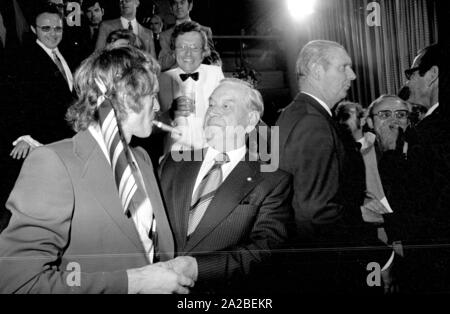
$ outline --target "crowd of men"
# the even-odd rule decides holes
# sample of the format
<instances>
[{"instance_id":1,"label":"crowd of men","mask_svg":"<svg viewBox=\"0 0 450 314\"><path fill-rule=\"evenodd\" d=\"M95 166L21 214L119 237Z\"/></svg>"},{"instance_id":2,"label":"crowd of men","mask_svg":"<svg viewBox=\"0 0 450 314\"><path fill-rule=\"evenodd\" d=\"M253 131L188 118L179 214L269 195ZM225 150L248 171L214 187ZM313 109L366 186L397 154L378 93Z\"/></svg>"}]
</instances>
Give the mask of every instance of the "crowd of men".
<instances>
[{"instance_id":1,"label":"crowd of men","mask_svg":"<svg viewBox=\"0 0 450 314\"><path fill-rule=\"evenodd\" d=\"M2 142L10 146L1 156L5 178L2 185L0 239L0 293L340 293L373 294L450 292L450 223L450 126L445 100L439 99L442 77L448 78L448 67L442 62L448 49L436 43L419 51L410 68L405 70L405 85L398 95L380 95L367 107L345 99L355 77L351 58L341 43L315 39L301 48L296 64L299 92L295 99L281 112L270 136L260 136L256 145L266 149L269 141L272 158L279 159L279 167L268 172L261 158L253 158L249 137L263 128L264 103L260 92L247 82L224 77L219 56L214 48L211 29L189 19L194 0L168 0L176 23L163 31L163 21L157 14L148 19L150 30L135 19L140 0L119 0L120 18L103 21L104 9L100 0L83 0L82 5L86 26L84 36L75 35L65 23L63 1L44 1L36 8L30 26L35 37L26 44L26 57L19 57L8 72L11 92L7 95L8 121L2 121ZM80 265L80 283L73 285L69 264ZM165 122L167 132L151 128L155 120ZM378 275L369 273L369 265L378 265Z\"/></svg>"}]
</instances>

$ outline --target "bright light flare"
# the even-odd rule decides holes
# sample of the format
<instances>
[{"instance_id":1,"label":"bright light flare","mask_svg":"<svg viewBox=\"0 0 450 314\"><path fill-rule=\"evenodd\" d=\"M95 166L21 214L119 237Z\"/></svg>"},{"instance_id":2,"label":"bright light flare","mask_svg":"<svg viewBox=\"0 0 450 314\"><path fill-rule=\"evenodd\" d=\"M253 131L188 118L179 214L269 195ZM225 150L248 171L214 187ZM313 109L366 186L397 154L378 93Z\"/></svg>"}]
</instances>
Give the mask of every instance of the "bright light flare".
<instances>
[{"instance_id":1,"label":"bright light flare","mask_svg":"<svg viewBox=\"0 0 450 314\"><path fill-rule=\"evenodd\" d=\"M304 19L313 13L316 1L314 0L287 0L287 6L290 13L295 20L300 21Z\"/></svg>"}]
</instances>

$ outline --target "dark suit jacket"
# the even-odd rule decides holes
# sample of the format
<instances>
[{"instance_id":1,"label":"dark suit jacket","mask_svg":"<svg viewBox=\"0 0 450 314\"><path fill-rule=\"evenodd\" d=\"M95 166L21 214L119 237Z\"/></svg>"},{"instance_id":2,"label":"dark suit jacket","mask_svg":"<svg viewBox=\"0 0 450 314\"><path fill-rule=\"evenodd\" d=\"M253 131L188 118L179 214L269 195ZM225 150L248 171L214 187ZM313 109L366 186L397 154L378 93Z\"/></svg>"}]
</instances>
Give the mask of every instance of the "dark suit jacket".
<instances>
[{"instance_id":1,"label":"dark suit jacket","mask_svg":"<svg viewBox=\"0 0 450 314\"><path fill-rule=\"evenodd\" d=\"M318 102L308 95L300 93L296 98L281 114L276 124L280 127L280 168L292 174L294 178L294 193L293 204L300 238L313 241L324 240L328 242L338 242L344 239L334 238L340 233L350 235L345 240L351 240L351 230L346 230L348 224L357 223L354 227L363 223L359 207L363 201L365 186L363 161L353 142L353 148L346 149L343 136L341 131L328 113ZM347 145L351 145L351 140L346 140ZM353 165L349 159L354 159ZM342 228L337 230L338 225Z\"/></svg>"},{"instance_id":2,"label":"dark suit jacket","mask_svg":"<svg viewBox=\"0 0 450 314\"><path fill-rule=\"evenodd\" d=\"M448 117L442 113L442 108L438 107L433 113L425 118L415 126L415 136L409 147L408 154L408 172L406 175L415 180L408 180L409 195L412 200L410 209L415 217L413 234L410 237L413 242L417 242L429 244L434 243L448 243L450 236L450 213L449 209L450 199L450 129Z\"/></svg>"},{"instance_id":3,"label":"dark suit jacket","mask_svg":"<svg viewBox=\"0 0 450 314\"><path fill-rule=\"evenodd\" d=\"M109 34L113 31L123 28L120 18L116 19L108 20L101 23L97 40L96 46L96 50L103 49L106 45L106 40ZM138 23L138 35L142 41L144 45L146 51L156 58L155 48L153 41L153 33L148 29Z\"/></svg>"},{"instance_id":4,"label":"dark suit jacket","mask_svg":"<svg viewBox=\"0 0 450 314\"><path fill-rule=\"evenodd\" d=\"M0 236L0 292L7 293L127 293L127 280L126 269L141 267L148 263L133 220L125 217L111 168L98 144L88 131L82 131L72 138L35 149L25 161L19 177L7 203L7 207L13 214L9 225ZM136 149L134 154L141 170L157 223L159 258L164 261L173 257L174 245L172 235L148 155L141 149ZM81 287L69 287L65 278L68 276L67 267L70 262L76 262L80 265L81 279Z\"/></svg>"},{"instance_id":5,"label":"dark suit jacket","mask_svg":"<svg viewBox=\"0 0 450 314\"><path fill-rule=\"evenodd\" d=\"M288 174L280 170L270 173L260 172L260 162L240 161L219 188L195 232L187 239L187 230L190 207L194 184L202 163L201 161L187 161L175 162L169 154L161 170L161 184L171 226L175 236L177 255L193 255L198 261L198 285L206 284L210 287L230 283L238 278L245 279L261 262L266 260L287 238L287 224L291 218L290 196L291 192L291 179Z\"/></svg>"},{"instance_id":6,"label":"dark suit jacket","mask_svg":"<svg viewBox=\"0 0 450 314\"><path fill-rule=\"evenodd\" d=\"M30 135L36 140L44 144L46 144L69 137L73 136L74 132L70 128L65 119L65 115L68 108L74 99L74 95L71 92L67 83L55 63L37 43L33 42L30 46L24 49L24 55L17 61L17 70L16 74L17 84L15 88L15 108L11 108L11 118L15 123L11 125L10 138L11 142L20 135Z\"/></svg>"},{"instance_id":7,"label":"dark suit jacket","mask_svg":"<svg viewBox=\"0 0 450 314\"><path fill-rule=\"evenodd\" d=\"M344 286L350 291L364 289L367 263L377 261L382 266L387 262L390 253L377 238L376 230L362 220L360 206L363 202L365 187L365 171L363 159L349 131L339 127L325 109L313 98L301 92L281 114L276 124L279 128L280 168L292 174L294 181L294 195L292 203L295 213L297 232L296 236L292 241L292 246L297 249L313 247L305 251L293 251L287 262L292 269L295 280L291 284L293 289L316 292L323 291L333 292L344 291ZM349 247L369 247L369 249L348 250ZM338 250L320 250L332 247ZM377 250L371 250L371 246L378 246ZM299 279L303 287L299 288Z\"/></svg>"}]
</instances>

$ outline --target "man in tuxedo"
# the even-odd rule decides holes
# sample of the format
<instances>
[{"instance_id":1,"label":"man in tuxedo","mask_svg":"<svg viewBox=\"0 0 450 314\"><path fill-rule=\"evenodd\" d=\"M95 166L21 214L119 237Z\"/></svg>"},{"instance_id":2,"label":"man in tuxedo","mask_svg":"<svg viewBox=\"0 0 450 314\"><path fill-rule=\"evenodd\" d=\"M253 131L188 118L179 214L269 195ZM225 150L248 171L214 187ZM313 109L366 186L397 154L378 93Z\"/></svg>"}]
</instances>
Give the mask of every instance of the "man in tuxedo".
<instances>
[{"instance_id":1,"label":"man in tuxedo","mask_svg":"<svg viewBox=\"0 0 450 314\"><path fill-rule=\"evenodd\" d=\"M104 10L101 4L98 0L84 0L82 4L82 10L86 18L88 26L89 44L89 53L94 52L96 43L98 37L99 27L103 19Z\"/></svg>"},{"instance_id":2,"label":"man in tuxedo","mask_svg":"<svg viewBox=\"0 0 450 314\"><path fill-rule=\"evenodd\" d=\"M100 50L106 46L106 40L109 34L113 31L119 29L127 29L132 31L135 35L139 36L143 43L146 51L156 58L155 48L153 41L153 36L151 31L140 24L136 19L136 15L137 9L140 4L139 0L120 0L120 5L121 17L117 19L109 20L103 22L100 26L99 32L96 45L96 50Z\"/></svg>"},{"instance_id":3,"label":"man in tuxedo","mask_svg":"<svg viewBox=\"0 0 450 314\"><path fill-rule=\"evenodd\" d=\"M286 260L293 273L293 288L302 291L314 292L327 291L334 292L366 288L366 267L368 262L376 261L383 265L388 260L389 254L385 254L378 260L363 250L352 251L346 248L378 244L375 231L363 222L360 209L363 201L365 188L364 163L354 140L349 132L344 132L332 118L331 108L346 96L352 82L356 77L351 67L352 61L343 47L335 42L319 40L307 43L300 52L296 65L300 91L293 102L282 112L276 124L279 128L280 168L294 175L294 195L292 203L294 209L297 234L292 244L294 248L309 248L303 252L295 253Z\"/></svg>"},{"instance_id":4,"label":"man in tuxedo","mask_svg":"<svg viewBox=\"0 0 450 314\"><path fill-rule=\"evenodd\" d=\"M412 216L412 227L408 238L411 245L419 245L422 249L410 250L411 258L415 265L415 274L424 284L417 288L432 292L437 291L446 291L450 288L449 281L448 261L450 257L450 251L439 244L447 244L450 239L450 216L449 212L450 196L450 131L448 110L445 101L440 102L440 90L447 90L449 70L446 64L448 57L448 48L438 43L422 49L414 60L411 68L406 70L407 85L411 92L409 101L422 105L428 109L424 117L415 127L408 149L408 194L411 199L411 205L408 209Z\"/></svg>"},{"instance_id":5,"label":"man in tuxedo","mask_svg":"<svg viewBox=\"0 0 450 314\"><path fill-rule=\"evenodd\" d=\"M202 27L196 22L189 21L180 24L176 26L172 33L172 48L175 52L177 67L162 73L160 77L160 92L161 112L167 114L175 111L174 121L179 125L183 125L185 129L185 136L173 145L172 142L168 143L166 150L190 149L192 147L198 148L204 146L203 124L209 101L210 95L224 77L221 67L202 64L202 62L210 53L209 47L207 41L207 36ZM187 117L180 117L176 114L177 106L185 104L185 96L194 102L190 109L192 114Z\"/></svg>"},{"instance_id":6,"label":"man in tuxedo","mask_svg":"<svg viewBox=\"0 0 450 314\"><path fill-rule=\"evenodd\" d=\"M72 93L73 87L73 79L72 72L58 47L63 37L63 20L57 7L52 4L44 4L36 10L34 22L31 28L36 37L36 41L27 48L18 64L17 74L18 80L17 88L15 92L18 106L16 121L16 127L11 130L11 143L20 136L24 136L17 141L12 153L13 157L24 158L32 148L39 144L46 144L73 135L72 131L65 121L65 114L74 97Z\"/></svg>"},{"instance_id":7,"label":"man in tuxedo","mask_svg":"<svg viewBox=\"0 0 450 314\"><path fill-rule=\"evenodd\" d=\"M176 67L176 59L174 55L173 45L171 43L172 34L176 25L192 20L189 15L193 7L193 0L169 0L172 14L175 16L176 20L175 26L171 27L160 34L160 41L161 51L158 56L158 60L161 65L161 70L164 71ZM212 40L212 33L211 28L200 25L200 26L207 36L208 44L211 53L204 61L205 64L220 64L220 59L214 48L214 44Z\"/></svg>"},{"instance_id":8,"label":"man in tuxedo","mask_svg":"<svg viewBox=\"0 0 450 314\"><path fill-rule=\"evenodd\" d=\"M197 276L197 285L223 293L236 293L257 267L262 265L287 238L287 225L291 218L291 176L279 169L272 172L264 172L261 162L249 158L245 144L246 136L257 124L263 112L263 104L261 94L241 80L233 79L224 79L210 97L210 104L205 120L205 132L208 146L203 150L185 152L181 155L177 152L169 153L163 162L160 173L162 190L170 221L175 238L177 255L192 255L196 261L192 267ZM261 286L252 286L247 292L257 292ZM268 284L269 274L265 274L260 280Z\"/></svg>"}]
</instances>

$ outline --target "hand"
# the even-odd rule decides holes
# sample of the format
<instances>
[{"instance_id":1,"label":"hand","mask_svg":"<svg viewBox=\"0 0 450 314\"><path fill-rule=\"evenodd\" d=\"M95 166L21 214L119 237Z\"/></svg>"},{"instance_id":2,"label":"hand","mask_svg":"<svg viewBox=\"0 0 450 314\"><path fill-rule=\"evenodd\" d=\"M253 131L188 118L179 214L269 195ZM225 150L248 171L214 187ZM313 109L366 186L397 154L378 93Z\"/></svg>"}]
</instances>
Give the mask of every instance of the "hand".
<instances>
[{"instance_id":1,"label":"hand","mask_svg":"<svg viewBox=\"0 0 450 314\"><path fill-rule=\"evenodd\" d=\"M399 137L399 133L401 129L397 124L389 123L383 123L377 130L377 134L380 140L380 147L382 151L393 150L395 150L397 145L397 140Z\"/></svg>"},{"instance_id":2,"label":"hand","mask_svg":"<svg viewBox=\"0 0 450 314\"><path fill-rule=\"evenodd\" d=\"M21 140L17 142L15 146L12 150L10 154L11 157L15 159L22 159L26 158L29 153L33 150L32 146L30 144L23 140Z\"/></svg>"},{"instance_id":3,"label":"hand","mask_svg":"<svg viewBox=\"0 0 450 314\"><path fill-rule=\"evenodd\" d=\"M176 272L190 278L195 281L197 280L198 274L198 265L196 259L190 256L181 256L174 259L164 262L158 263L159 266L174 270Z\"/></svg>"},{"instance_id":4,"label":"hand","mask_svg":"<svg viewBox=\"0 0 450 314\"><path fill-rule=\"evenodd\" d=\"M149 265L139 268L127 270L128 282L128 294L134 294L138 293L147 294L168 294L172 293L185 294L189 294L189 287L194 287L194 281L186 276L177 273L166 267L161 267L161 263Z\"/></svg>"},{"instance_id":5,"label":"hand","mask_svg":"<svg viewBox=\"0 0 450 314\"><path fill-rule=\"evenodd\" d=\"M388 268L381 272L381 276L383 284L384 292L384 294L391 294L398 293L399 291L399 287L394 278L392 270L393 262Z\"/></svg>"},{"instance_id":6,"label":"hand","mask_svg":"<svg viewBox=\"0 0 450 314\"><path fill-rule=\"evenodd\" d=\"M174 104L175 102L175 109L174 114L175 118L180 117L186 117L193 113L195 111L194 104L194 100L186 96L181 96L177 98L176 98Z\"/></svg>"},{"instance_id":7,"label":"hand","mask_svg":"<svg viewBox=\"0 0 450 314\"><path fill-rule=\"evenodd\" d=\"M389 213L389 212L383 204L377 199L371 199L371 200L364 204L363 207L375 213L380 214L380 215Z\"/></svg>"}]
</instances>

